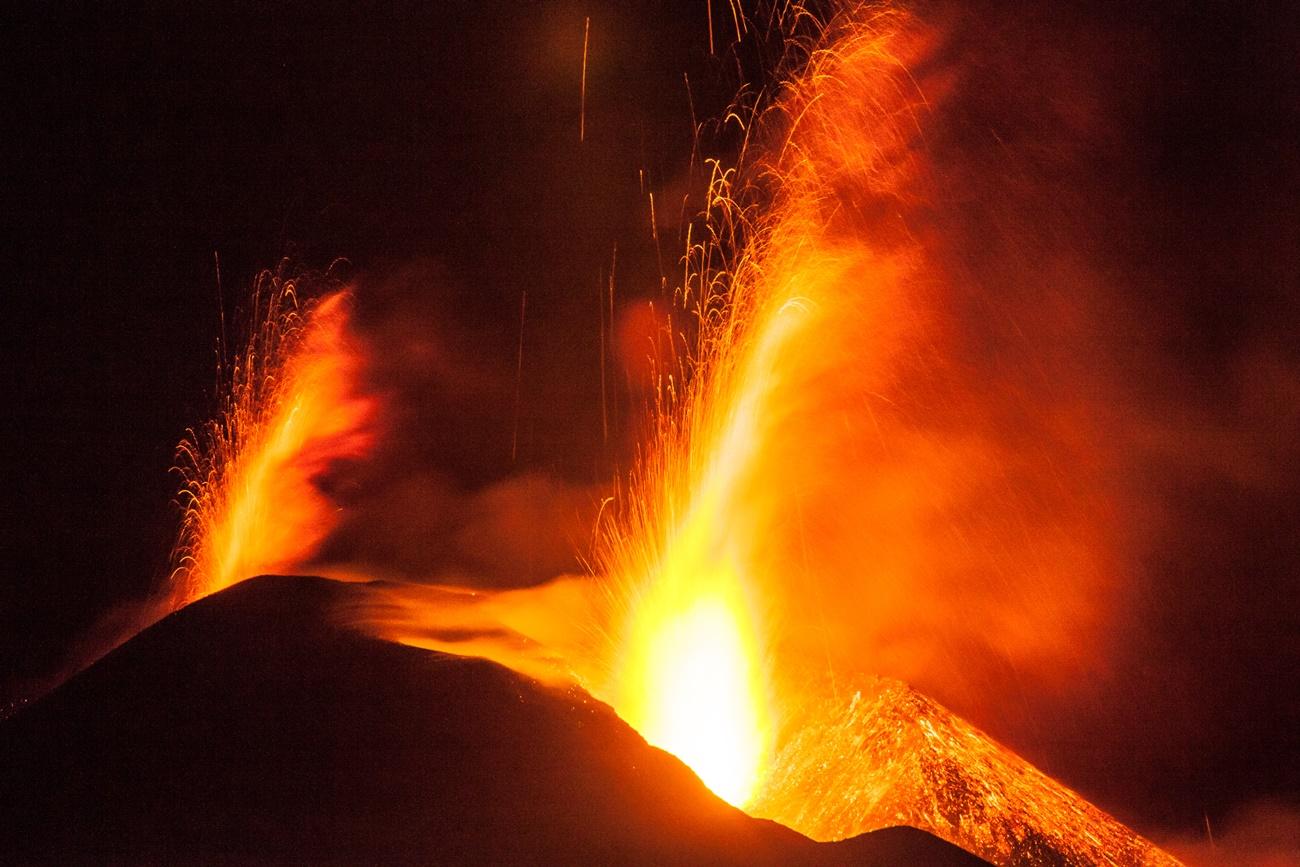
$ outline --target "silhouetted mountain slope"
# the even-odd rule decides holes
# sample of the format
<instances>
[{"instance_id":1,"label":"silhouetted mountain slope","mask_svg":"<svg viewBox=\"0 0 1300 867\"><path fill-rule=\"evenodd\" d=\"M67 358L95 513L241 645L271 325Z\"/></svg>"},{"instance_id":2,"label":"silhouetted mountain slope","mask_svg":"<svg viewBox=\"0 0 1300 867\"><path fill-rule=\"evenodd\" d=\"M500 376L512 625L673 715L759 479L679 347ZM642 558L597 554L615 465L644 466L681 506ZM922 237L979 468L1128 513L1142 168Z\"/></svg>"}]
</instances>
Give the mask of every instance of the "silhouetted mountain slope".
<instances>
[{"instance_id":1,"label":"silhouetted mountain slope","mask_svg":"<svg viewBox=\"0 0 1300 867\"><path fill-rule=\"evenodd\" d=\"M314 578L262 577L207 598L163 620L0 727L0 862L240 863L442 863L977 864L981 861L920 831L896 828L835 844L818 844L771 822L752 819L715 798L676 758L650 747L605 706L581 692L547 689L490 662L438 654L364 637L332 623L332 606L368 588Z\"/></svg>"}]
</instances>

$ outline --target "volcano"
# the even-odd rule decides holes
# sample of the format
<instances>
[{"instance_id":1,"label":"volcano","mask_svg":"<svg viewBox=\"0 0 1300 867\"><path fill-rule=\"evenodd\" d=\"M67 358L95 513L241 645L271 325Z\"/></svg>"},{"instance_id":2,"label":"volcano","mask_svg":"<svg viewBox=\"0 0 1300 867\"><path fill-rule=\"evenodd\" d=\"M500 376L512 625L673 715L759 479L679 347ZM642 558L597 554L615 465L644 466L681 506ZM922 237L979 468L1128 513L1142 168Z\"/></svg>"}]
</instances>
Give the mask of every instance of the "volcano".
<instances>
[{"instance_id":1,"label":"volcano","mask_svg":"<svg viewBox=\"0 0 1300 867\"><path fill-rule=\"evenodd\" d=\"M305 577L260 577L208 597L169 616L0 726L0 758L6 770L0 789L0 859L8 863L444 863L977 864L985 862L925 832L900 826L833 843L816 843L773 822L751 818L717 798L677 758L649 746L607 707L578 690L544 687L494 663L432 652L367 637L340 624L337 609L366 595L372 586Z\"/></svg>"}]
</instances>

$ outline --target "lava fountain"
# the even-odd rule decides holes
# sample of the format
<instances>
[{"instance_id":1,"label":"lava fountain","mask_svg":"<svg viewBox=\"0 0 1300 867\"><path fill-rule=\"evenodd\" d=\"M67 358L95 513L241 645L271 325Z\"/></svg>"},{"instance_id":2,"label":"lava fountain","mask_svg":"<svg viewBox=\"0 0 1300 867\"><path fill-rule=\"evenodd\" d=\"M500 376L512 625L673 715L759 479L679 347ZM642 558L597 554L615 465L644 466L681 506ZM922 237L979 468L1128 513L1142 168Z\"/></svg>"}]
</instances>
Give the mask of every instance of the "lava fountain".
<instances>
[{"instance_id":1,"label":"lava fountain","mask_svg":"<svg viewBox=\"0 0 1300 867\"><path fill-rule=\"evenodd\" d=\"M258 278L253 294L254 325L245 348L229 370L224 407L217 418L179 444L177 470L184 479L180 497L184 512L180 536L174 554L173 591L177 607L258 574L300 572L335 525L338 511L319 483L339 462L362 458L373 444L377 402L359 392L361 358L348 333L351 296L340 288L309 304L298 301L298 281L269 271Z\"/></svg>"},{"instance_id":2,"label":"lava fountain","mask_svg":"<svg viewBox=\"0 0 1300 867\"><path fill-rule=\"evenodd\" d=\"M885 14L857 24L855 37L834 44L836 62L870 67L852 85L867 82L872 135L855 141L861 118L833 118L820 113L820 100L837 97L844 108L843 82L818 53L765 116L755 112L743 121L755 141L779 128L786 136L775 153L744 153L732 169L714 161L697 242L688 236L681 301L695 312L695 335L685 384L667 374L661 381L657 424L618 516L606 529L598 564L611 581L609 670L592 687L652 742L682 757L717 794L744 806L771 767L778 729L796 684L786 674L781 598L792 575L803 579L798 592L817 594L809 572L806 515L834 494L828 472L859 473L841 464L853 456L827 428L854 427L870 413L869 400L887 390L893 356L920 328L918 310L905 298L914 245L890 248L834 228L836 191L826 173L852 160L870 192L901 189L908 141L897 135L900 117L922 101L917 91L897 88L902 63L892 56L894 17ZM850 346L856 328L870 332L870 340ZM796 535L800 547L774 550ZM847 497L836 508L852 508Z\"/></svg>"},{"instance_id":3,"label":"lava fountain","mask_svg":"<svg viewBox=\"0 0 1300 867\"><path fill-rule=\"evenodd\" d=\"M850 3L794 45L804 53L770 105L730 117L744 129L745 148L732 169L714 162L703 219L688 234L682 298L698 325L685 378L664 372L653 436L605 534L597 559L607 596L600 672L582 680L651 742L683 758L720 797L819 839L839 839L906 820L998 863L1055 856L1071 863L1158 864L1172 858L926 698L863 673L917 682L964 700L989 668L1017 669L1024 681L1058 686L1095 665L1114 574L1105 476L1116 467L1090 405L1062 401L1052 383L1064 377L1078 324L1026 303L1039 272L1013 276L1003 295L959 285L941 211L963 193L939 188L978 168L926 141L951 81L915 74L937 53L942 36L903 11ZM1044 336L1061 344L1027 369L990 376L985 340L1032 352L1000 319L1044 322ZM969 312L977 304L992 309L993 326ZM905 745L896 733L914 728L920 734ZM811 25L795 12L793 29Z\"/></svg>"}]
</instances>

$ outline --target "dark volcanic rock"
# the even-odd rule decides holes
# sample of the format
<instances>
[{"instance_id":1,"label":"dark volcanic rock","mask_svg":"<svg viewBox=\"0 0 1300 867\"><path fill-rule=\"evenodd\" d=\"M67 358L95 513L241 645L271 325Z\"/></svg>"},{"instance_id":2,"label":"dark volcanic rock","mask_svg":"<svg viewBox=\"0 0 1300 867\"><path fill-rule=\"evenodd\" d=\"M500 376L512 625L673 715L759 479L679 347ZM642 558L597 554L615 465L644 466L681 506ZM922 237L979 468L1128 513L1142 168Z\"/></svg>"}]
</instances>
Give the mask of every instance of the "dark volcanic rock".
<instances>
[{"instance_id":1,"label":"dark volcanic rock","mask_svg":"<svg viewBox=\"0 0 1300 867\"><path fill-rule=\"evenodd\" d=\"M580 692L547 689L492 663L438 654L368 638L331 624L332 606L367 589L320 579L265 577L246 582L168 617L0 727L0 862L321 863L456 863L965 864L984 863L918 830L892 829L836 844L817 844L776 824L753 819L717 800L677 759L650 747L605 706Z\"/></svg>"}]
</instances>

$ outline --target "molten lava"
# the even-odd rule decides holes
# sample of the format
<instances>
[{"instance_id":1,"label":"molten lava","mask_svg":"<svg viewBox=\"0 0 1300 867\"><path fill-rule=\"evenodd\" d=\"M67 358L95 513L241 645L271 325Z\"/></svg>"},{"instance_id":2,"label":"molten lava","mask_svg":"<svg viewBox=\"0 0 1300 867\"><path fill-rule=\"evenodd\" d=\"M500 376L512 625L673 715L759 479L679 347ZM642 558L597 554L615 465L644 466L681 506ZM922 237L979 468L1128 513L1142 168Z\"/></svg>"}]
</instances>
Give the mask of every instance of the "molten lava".
<instances>
[{"instance_id":1,"label":"molten lava","mask_svg":"<svg viewBox=\"0 0 1300 867\"><path fill-rule=\"evenodd\" d=\"M362 457L374 442L375 400L358 395L359 357L347 334L350 297L340 290L301 310L298 305L296 282L268 273L259 278L253 305L260 320L230 375L224 411L199 434L193 433L178 446L178 468L184 479L181 497L185 510L173 577L177 604L184 604L258 574L294 572L308 562L337 521L337 510L318 482L337 462Z\"/></svg>"}]
</instances>

